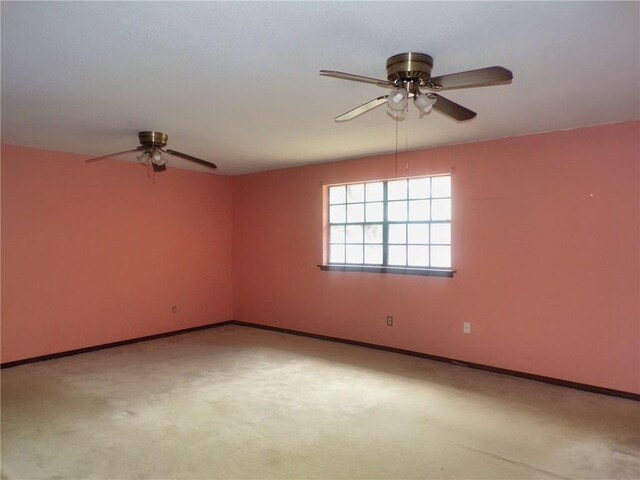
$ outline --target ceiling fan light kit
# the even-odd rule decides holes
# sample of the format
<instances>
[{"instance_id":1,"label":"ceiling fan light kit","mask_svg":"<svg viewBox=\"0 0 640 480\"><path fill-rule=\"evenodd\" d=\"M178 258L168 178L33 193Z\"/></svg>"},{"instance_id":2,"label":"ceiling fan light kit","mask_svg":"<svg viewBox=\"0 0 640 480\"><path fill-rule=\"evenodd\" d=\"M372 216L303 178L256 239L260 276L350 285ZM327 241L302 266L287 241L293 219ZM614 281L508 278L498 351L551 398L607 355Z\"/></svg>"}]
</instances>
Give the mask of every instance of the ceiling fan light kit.
<instances>
[{"instance_id":1,"label":"ceiling fan light kit","mask_svg":"<svg viewBox=\"0 0 640 480\"><path fill-rule=\"evenodd\" d=\"M168 135L162 132L154 131L141 131L137 133L141 145L134 149L110 154L85 160L86 164L112 157L133 152L142 152L136 157L139 163L150 166L154 172L161 172L167 169L168 160L165 155L178 157L200 164L213 169L217 168L216 164L170 149L164 149L168 141Z\"/></svg>"},{"instance_id":2,"label":"ceiling fan light kit","mask_svg":"<svg viewBox=\"0 0 640 480\"><path fill-rule=\"evenodd\" d=\"M379 79L330 70L320 70L321 75L340 79L372 84L380 87L393 89L390 94L378 97L335 118L336 122L349 121L385 103L388 105L387 112L393 119L400 120L404 118L409 99L413 98L414 104L420 112L421 117L435 110L457 121L466 121L475 117L476 113L436 93L443 90L448 90L498 85L510 83L513 78L512 72L504 67L496 66L435 77L430 76L433 66L433 58L427 54L415 52L396 54L386 60L387 80ZM431 91L427 93L421 92L421 88Z\"/></svg>"}]
</instances>

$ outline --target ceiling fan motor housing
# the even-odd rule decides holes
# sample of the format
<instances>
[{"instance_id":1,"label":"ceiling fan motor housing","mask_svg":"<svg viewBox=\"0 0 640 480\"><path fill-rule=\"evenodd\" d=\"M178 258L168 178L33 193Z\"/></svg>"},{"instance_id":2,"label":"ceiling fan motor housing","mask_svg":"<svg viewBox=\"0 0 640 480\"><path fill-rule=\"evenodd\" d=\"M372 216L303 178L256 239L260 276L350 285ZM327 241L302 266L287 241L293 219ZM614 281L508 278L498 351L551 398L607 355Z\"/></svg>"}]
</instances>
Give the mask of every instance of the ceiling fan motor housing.
<instances>
[{"instance_id":1,"label":"ceiling fan motor housing","mask_svg":"<svg viewBox=\"0 0 640 480\"><path fill-rule=\"evenodd\" d=\"M395 55L387 59L386 63L387 75L388 80L399 85L409 82L413 83L418 82L420 86L425 86L431 77L431 72L433 64L433 58L426 54L414 52L408 52Z\"/></svg>"},{"instance_id":2,"label":"ceiling fan motor housing","mask_svg":"<svg viewBox=\"0 0 640 480\"><path fill-rule=\"evenodd\" d=\"M168 135L164 133L155 131L142 131L138 133L139 140L142 146L149 147L154 147L161 148L166 146L168 139Z\"/></svg>"}]
</instances>

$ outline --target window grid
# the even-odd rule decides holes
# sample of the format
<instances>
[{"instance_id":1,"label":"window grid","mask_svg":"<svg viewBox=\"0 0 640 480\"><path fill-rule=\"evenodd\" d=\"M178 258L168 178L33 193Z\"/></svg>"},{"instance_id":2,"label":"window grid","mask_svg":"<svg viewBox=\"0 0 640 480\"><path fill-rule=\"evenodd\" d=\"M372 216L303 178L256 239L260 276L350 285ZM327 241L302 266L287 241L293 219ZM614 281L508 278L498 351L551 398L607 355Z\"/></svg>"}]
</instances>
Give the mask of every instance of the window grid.
<instances>
[{"instance_id":1,"label":"window grid","mask_svg":"<svg viewBox=\"0 0 640 480\"><path fill-rule=\"evenodd\" d=\"M405 179L329 186L329 264L451 269L451 176L447 176L415 177ZM424 225L423 238L415 238L416 231L422 230L410 227ZM403 231L402 238L397 240L389 236L392 229L394 234ZM393 202L405 202L404 212L393 205L399 204ZM391 196L389 184L393 182L394 192ZM416 194L416 187L421 185L424 189ZM378 206L382 203L382 219ZM340 212L340 208L344 209L344 216ZM362 205L356 210L356 205ZM411 220L417 217L421 220Z\"/></svg>"}]
</instances>

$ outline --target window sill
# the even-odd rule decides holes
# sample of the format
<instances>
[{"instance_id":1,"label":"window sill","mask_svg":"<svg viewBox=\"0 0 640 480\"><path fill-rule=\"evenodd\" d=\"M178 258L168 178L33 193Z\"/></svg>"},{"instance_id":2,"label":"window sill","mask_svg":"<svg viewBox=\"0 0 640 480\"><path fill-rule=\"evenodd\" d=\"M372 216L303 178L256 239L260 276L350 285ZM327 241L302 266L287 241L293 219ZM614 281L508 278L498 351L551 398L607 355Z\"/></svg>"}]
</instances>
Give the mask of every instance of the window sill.
<instances>
[{"instance_id":1,"label":"window sill","mask_svg":"<svg viewBox=\"0 0 640 480\"><path fill-rule=\"evenodd\" d=\"M317 265L323 271L337 271L348 272L371 273L393 274L426 276L449 277L453 277L456 272L450 269L419 268L417 267L399 267L377 266L347 265L332 264L327 265Z\"/></svg>"}]
</instances>

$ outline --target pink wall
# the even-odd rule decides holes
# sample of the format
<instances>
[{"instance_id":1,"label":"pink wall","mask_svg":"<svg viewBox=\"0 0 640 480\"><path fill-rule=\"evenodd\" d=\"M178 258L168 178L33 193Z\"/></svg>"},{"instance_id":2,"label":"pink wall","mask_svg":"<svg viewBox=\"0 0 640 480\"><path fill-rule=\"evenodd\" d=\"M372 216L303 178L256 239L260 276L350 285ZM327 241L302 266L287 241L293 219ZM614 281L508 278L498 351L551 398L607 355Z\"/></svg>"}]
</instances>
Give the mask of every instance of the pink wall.
<instances>
[{"instance_id":1,"label":"pink wall","mask_svg":"<svg viewBox=\"0 0 640 480\"><path fill-rule=\"evenodd\" d=\"M630 123L433 149L395 157L384 156L234 177L170 170L159 176L154 186L139 165L114 160L87 166L78 155L3 145L2 156L2 362L9 361L233 319L370 342L632 392L640 393L640 122ZM322 272L315 266L322 261L322 184L444 173L453 172L454 204L454 278ZM462 334L462 321L472 321L473 333ZM384 320L387 314L395 315L395 327L386 327ZM171 305L178 305L178 314L171 314Z\"/></svg>"},{"instance_id":2,"label":"pink wall","mask_svg":"<svg viewBox=\"0 0 640 480\"><path fill-rule=\"evenodd\" d=\"M158 175L155 186L147 177L144 168L132 163L111 160L87 166L78 155L2 145L2 362L5 362L232 319L232 215L232 178L172 169ZM176 314L171 313L171 305L179 306Z\"/></svg>"},{"instance_id":3,"label":"pink wall","mask_svg":"<svg viewBox=\"0 0 640 480\"><path fill-rule=\"evenodd\" d=\"M397 163L392 155L234 177L234 319L364 341L640 394L640 223L639 179L640 175L640 122L620 124L433 149L403 155ZM455 278L445 278L319 271L316 265L322 262L322 184L453 172L454 208L453 234ZM472 321L472 334L462 334L462 322ZM395 315L393 328L385 326L385 315Z\"/></svg>"}]
</instances>

